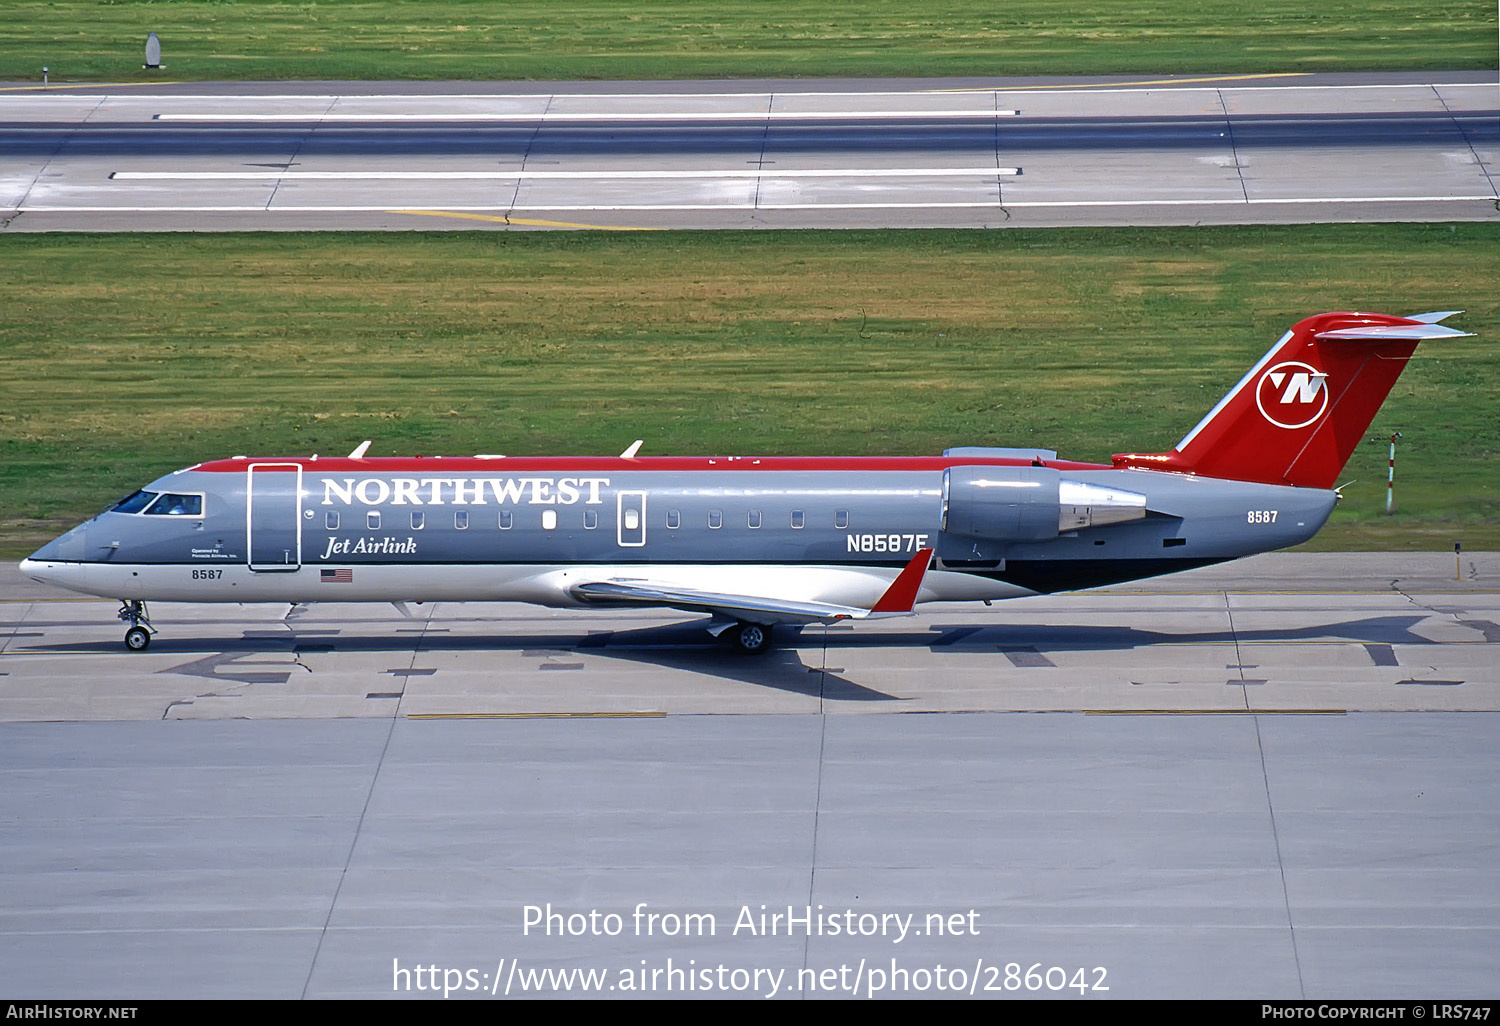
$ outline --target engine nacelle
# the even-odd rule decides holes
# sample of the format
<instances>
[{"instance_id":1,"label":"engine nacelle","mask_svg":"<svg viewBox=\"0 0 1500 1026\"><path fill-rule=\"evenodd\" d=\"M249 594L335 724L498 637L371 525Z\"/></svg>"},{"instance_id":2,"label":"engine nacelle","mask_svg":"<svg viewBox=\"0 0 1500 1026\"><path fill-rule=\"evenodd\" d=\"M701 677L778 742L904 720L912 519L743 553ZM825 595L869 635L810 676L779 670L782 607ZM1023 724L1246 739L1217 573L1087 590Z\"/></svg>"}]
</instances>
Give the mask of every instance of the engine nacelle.
<instances>
[{"instance_id":1,"label":"engine nacelle","mask_svg":"<svg viewBox=\"0 0 1500 1026\"><path fill-rule=\"evenodd\" d=\"M1064 478L1058 470L1041 466L959 466L945 471L943 489L942 537L938 556L950 564L1000 562L1010 544L1050 540L1062 533L1139 519L1146 516L1146 497L1141 493Z\"/></svg>"}]
</instances>

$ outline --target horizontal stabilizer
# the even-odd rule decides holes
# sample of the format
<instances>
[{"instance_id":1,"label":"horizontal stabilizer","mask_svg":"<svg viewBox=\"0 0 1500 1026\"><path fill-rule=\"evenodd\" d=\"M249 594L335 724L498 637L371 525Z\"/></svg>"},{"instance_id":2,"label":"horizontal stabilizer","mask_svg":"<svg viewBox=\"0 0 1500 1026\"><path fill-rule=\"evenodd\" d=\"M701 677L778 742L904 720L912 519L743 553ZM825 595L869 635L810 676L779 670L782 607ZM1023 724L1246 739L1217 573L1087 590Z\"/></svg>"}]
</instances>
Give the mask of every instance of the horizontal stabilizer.
<instances>
[{"instance_id":1,"label":"horizontal stabilizer","mask_svg":"<svg viewBox=\"0 0 1500 1026\"><path fill-rule=\"evenodd\" d=\"M1411 325L1380 325L1337 329L1317 333L1314 337L1319 340L1342 340L1361 341L1384 340L1403 340L1416 341L1465 337L1473 337L1470 333L1432 323L1409 324Z\"/></svg>"}]
</instances>

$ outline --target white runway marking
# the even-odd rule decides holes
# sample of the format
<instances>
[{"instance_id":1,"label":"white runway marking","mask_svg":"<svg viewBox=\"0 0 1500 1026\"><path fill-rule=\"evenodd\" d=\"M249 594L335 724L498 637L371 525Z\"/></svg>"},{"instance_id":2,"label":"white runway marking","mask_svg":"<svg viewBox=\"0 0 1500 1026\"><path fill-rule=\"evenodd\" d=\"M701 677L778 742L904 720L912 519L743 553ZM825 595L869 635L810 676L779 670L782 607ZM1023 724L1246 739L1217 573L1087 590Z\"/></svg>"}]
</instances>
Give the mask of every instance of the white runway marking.
<instances>
[{"instance_id":1,"label":"white runway marking","mask_svg":"<svg viewBox=\"0 0 1500 1026\"><path fill-rule=\"evenodd\" d=\"M985 167L981 168L908 168L788 169L599 170L555 171L514 170L510 171L353 171L331 172L301 171L165 172L112 172L110 179L125 181L291 181L396 180L415 181L438 180L622 180L699 179L959 177L1018 176L1019 168Z\"/></svg>"},{"instance_id":2,"label":"white runway marking","mask_svg":"<svg viewBox=\"0 0 1500 1026\"><path fill-rule=\"evenodd\" d=\"M786 111L589 113L563 112L510 112L452 114L346 113L320 113L314 112L226 114L160 113L153 116L158 121L224 123L268 123L317 121L323 123L398 122L626 122L816 120L947 120L1017 116L1018 110L972 109L971 110L853 111L824 111L808 112Z\"/></svg>"}]
</instances>

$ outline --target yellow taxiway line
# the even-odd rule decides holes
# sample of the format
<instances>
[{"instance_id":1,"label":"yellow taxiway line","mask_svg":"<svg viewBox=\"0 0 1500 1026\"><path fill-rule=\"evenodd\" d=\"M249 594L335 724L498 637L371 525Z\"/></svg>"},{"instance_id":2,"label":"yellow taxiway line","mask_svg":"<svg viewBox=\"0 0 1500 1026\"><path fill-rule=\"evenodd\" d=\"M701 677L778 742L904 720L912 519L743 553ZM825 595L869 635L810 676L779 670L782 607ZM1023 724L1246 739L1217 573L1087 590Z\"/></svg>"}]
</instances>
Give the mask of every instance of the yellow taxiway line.
<instances>
[{"instance_id":1,"label":"yellow taxiway line","mask_svg":"<svg viewBox=\"0 0 1500 1026\"><path fill-rule=\"evenodd\" d=\"M64 84L52 83L46 85L38 84L32 85L0 87L0 92L48 92L58 90L96 88L117 89L182 83L162 79L148 82L91 82Z\"/></svg>"},{"instance_id":2,"label":"yellow taxiway line","mask_svg":"<svg viewBox=\"0 0 1500 1026\"><path fill-rule=\"evenodd\" d=\"M579 223L546 220L518 218L506 215L498 216L450 211L407 209L387 211L390 213L417 216L441 217L491 222L522 226L614 231L659 231L664 229L646 227L617 226Z\"/></svg>"},{"instance_id":3,"label":"yellow taxiway line","mask_svg":"<svg viewBox=\"0 0 1500 1026\"><path fill-rule=\"evenodd\" d=\"M1119 90L1142 86L1197 84L1220 82L1307 77L1311 72L1297 73L1263 73L1149 80L1112 83L1080 83L1037 85L1009 87L978 87L929 90L938 93L991 92L995 93L1026 92L1045 90Z\"/></svg>"}]
</instances>

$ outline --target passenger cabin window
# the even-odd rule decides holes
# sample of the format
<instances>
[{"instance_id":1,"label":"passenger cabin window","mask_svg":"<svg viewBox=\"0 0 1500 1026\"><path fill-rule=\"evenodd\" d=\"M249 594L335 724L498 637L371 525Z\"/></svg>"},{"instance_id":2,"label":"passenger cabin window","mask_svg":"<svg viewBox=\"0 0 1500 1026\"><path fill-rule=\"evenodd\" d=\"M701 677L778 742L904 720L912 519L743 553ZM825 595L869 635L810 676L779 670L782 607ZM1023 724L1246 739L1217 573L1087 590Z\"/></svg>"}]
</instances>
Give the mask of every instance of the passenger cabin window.
<instances>
[{"instance_id":1,"label":"passenger cabin window","mask_svg":"<svg viewBox=\"0 0 1500 1026\"><path fill-rule=\"evenodd\" d=\"M184 495L167 493L162 495L144 512L148 515L189 516L197 517L202 515L202 505L203 497L199 495Z\"/></svg>"},{"instance_id":2,"label":"passenger cabin window","mask_svg":"<svg viewBox=\"0 0 1500 1026\"><path fill-rule=\"evenodd\" d=\"M425 512L414 511L410 514L411 522L411 526L412 530L422 530L425 526Z\"/></svg>"},{"instance_id":3,"label":"passenger cabin window","mask_svg":"<svg viewBox=\"0 0 1500 1026\"><path fill-rule=\"evenodd\" d=\"M469 513L466 511L456 511L454 514L454 527L458 530L466 530L469 526Z\"/></svg>"},{"instance_id":4,"label":"passenger cabin window","mask_svg":"<svg viewBox=\"0 0 1500 1026\"><path fill-rule=\"evenodd\" d=\"M598 524L598 514L596 510L586 510L584 513L584 527L588 530L593 530L597 528Z\"/></svg>"},{"instance_id":5,"label":"passenger cabin window","mask_svg":"<svg viewBox=\"0 0 1500 1026\"><path fill-rule=\"evenodd\" d=\"M708 525L710 529L718 529L722 527L722 512L719 510L710 510L708 514Z\"/></svg>"},{"instance_id":6,"label":"passenger cabin window","mask_svg":"<svg viewBox=\"0 0 1500 1026\"><path fill-rule=\"evenodd\" d=\"M340 519L338 511L327 511L325 514L325 526L327 530L338 530Z\"/></svg>"},{"instance_id":7,"label":"passenger cabin window","mask_svg":"<svg viewBox=\"0 0 1500 1026\"><path fill-rule=\"evenodd\" d=\"M792 529L802 529L805 525L805 512L799 509L791 511L790 520L790 525Z\"/></svg>"},{"instance_id":8,"label":"passenger cabin window","mask_svg":"<svg viewBox=\"0 0 1500 1026\"><path fill-rule=\"evenodd\" d=\"M681 522L681 518L680 511L676 509L668 509L666 517L666 526L670 529L679 529Z\"/></svg>"},{"instance_id":9,"label":"passenger cabin window","mask_svg":"<svg viewBox=\"0 0 1500 1026\"><path fill-rule=\"evenodd\" d=\"M139 513L157 497L157 493L142 490L138 490L120 501L112 507L112 511L127 513Z\"/></svg>"},{"instance_id":10,"label":"passenger cabin window","mask_svg":"<svg viewBox=\"0 0 1500 1026\"><path fill-rule=\"evenodd\" d=\"M367 513L367 529L372 530L379 530L381 525L381 515L379 511L371 511Z\"/></svg>"},{"instance_id":11,"label":"passenger cabin window","mask_svg":"<svg viewBox=\"0 0 1500 1026\"><path fill-rule=\"evenodd\" d=\"M840 529L848 528L849 523L849 514L847 510L835 510L835 528Z\"/></svg>"},{"instance_id":12,"label":"passenger cabin window","mask_svg":"<svg viewBox=\"0 0 1500 1026\"><path fill-rule=\"evenodd\" d=\"M543 511L541 519L541 525L544 530L554 530L557 525L557 512L551 508Z\"/></svg>"},{"instance_id":13,"label":"passenger cabin window","mask_svg":"<svg viewBox=\"0 0 1500 1026\"><path fill-rule=\"evenodd\" d=\"M513 525L513 512L508 510L504 510L499 513L499 528L502 530L510 530Z\"/></svg>"},{"instance_id":14,"label":"passenger cabin window","mask_svg":"<svg viewBox=\"0 0 1500 1026\"><path fill-rule=\"evenodd\" d=\"M748 512L747 520L749 529L757 529L761 527L762 521L762 514L760 510L753 509Z\"/></svg>"}]
</instances>

